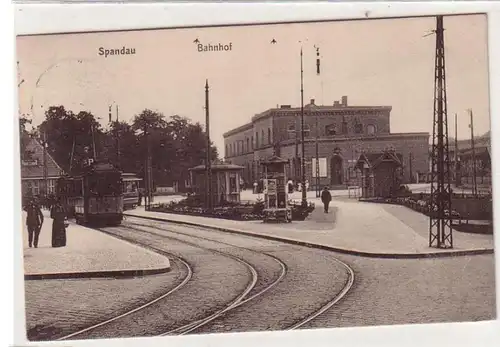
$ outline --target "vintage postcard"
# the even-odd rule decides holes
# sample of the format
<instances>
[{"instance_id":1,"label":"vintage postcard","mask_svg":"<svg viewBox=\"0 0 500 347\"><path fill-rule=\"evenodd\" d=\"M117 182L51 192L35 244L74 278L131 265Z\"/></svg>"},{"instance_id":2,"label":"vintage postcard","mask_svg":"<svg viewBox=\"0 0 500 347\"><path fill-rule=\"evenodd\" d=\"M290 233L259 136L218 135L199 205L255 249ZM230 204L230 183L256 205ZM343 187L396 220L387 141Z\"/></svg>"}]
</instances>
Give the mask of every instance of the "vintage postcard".
<instances>
[{"instance_id":1,"label":"vintage postcard","mask_svg":"<svg viewBox=\"0 0 500 347\"><path fill-rule=\"evenodd\" d=\"M495 320L496 314L488 69L487 18L486 14L400 18L18 36L16 40L19 101L19 127L22 194L24 280L27 339L31 341L74 340L433 323Z\"/></svg>"}]
</instances>

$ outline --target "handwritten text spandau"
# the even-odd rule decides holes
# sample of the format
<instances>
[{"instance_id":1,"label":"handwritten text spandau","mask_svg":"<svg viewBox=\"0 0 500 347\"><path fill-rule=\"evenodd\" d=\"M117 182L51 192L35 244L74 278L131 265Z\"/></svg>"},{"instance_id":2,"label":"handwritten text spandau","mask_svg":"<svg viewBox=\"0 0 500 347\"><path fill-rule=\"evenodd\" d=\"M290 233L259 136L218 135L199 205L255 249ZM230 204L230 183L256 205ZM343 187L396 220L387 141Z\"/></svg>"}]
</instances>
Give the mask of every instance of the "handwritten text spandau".
<instances>
[{"instance_id":1,"label":"handwritten text spandau","mask_svg":"<svg viewBox=\"0 0 500 347\"><path fill-rule=\"evenodd\" d=\"M102 56L106 58L109 56L131 55L136 55L136 49L134 48L128 48L124 46L121 48L109 48L99 47L98 52L99 56Z\"/></svg>"}]
</instances>

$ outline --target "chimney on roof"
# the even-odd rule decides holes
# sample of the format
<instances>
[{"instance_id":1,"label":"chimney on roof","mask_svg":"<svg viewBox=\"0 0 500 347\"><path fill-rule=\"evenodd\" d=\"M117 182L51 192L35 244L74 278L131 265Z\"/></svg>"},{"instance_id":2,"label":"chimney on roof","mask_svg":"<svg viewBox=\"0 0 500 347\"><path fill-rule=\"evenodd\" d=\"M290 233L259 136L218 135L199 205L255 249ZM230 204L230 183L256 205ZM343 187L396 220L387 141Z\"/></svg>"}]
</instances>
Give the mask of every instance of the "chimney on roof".
<instances>
[{"instance_id":1,"label":"chimney on roof","mask_svg":"<svg viewBox=\"0 0 500 347\"><path fill-rule=\"evenodd\" d=\"M334 105L332 106L340 106L340 105L339 101L334 101Z\"/></svg>"},{"instance_id":2,"label":"chimney on roof","mask_svg":"<svg viewBox=\"0 0 500 347\"><path fill-rule=\"evenodd\" d=\"M342 106L348 106L347 96L342 96Z\"/></svg>"},{"instance_id":3,"label":"chimney on roof","mask_svg":"<svg viewBox=\"0 0 500 347\"><path fill-rule=\"evenodd\" d=\"M311 105L315 105L315 99L310 99L310 103Z\"/></svg>"}]
</instances>

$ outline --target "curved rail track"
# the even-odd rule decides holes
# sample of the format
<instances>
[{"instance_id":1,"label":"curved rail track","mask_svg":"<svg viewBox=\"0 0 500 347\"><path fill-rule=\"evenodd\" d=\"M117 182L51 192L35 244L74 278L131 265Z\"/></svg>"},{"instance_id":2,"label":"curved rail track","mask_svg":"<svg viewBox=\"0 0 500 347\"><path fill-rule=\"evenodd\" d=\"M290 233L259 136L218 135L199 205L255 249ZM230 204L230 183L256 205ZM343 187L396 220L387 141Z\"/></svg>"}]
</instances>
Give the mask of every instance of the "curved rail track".
<instances>
[{"instance_id":1,"label":"curved rail track","mask_svg":"<svg viewBox=\"0 0 500 347\"><path fill-rule=\"evenodd\" d=\"M157 336L182 335L190 333L213 321L228 312L265 294L284 279L288 270L285 263L273 255L263 252L213 239L149 225L140 224L129 222L128 224L136 225L142 228L125 225L112 229L116 230L126 229L143 232L158 237L170 239L218 254L232 259L242 264L249 270L251 278L244 290L226 306L212 313L208 316L159 334ZM230 246L236 248L267 256L277 262L281 269L278 277L261 289L250 295L255 288L259 278L257 270L249 263L243 259L231 254L196 244L185 240L155 232L142 229L143 228L155 229L161 231ZM146 243L135 240L103 229L98 229L102 232L151 250L179 261L187 270L187 274L179 284L164 294L153 300L110 319L59 338L56 340L67 340L119 320L124 317L129 316L158 302L183 288L193 278L193 270L189 263L182 258ZM283 330L293 330L301 327L327 311L343 298L350 290L354 282L354 271L345 263L338 259L332 258L347 270L348 278L341 291L319 309Z\"/></svg>"}]
</instances>

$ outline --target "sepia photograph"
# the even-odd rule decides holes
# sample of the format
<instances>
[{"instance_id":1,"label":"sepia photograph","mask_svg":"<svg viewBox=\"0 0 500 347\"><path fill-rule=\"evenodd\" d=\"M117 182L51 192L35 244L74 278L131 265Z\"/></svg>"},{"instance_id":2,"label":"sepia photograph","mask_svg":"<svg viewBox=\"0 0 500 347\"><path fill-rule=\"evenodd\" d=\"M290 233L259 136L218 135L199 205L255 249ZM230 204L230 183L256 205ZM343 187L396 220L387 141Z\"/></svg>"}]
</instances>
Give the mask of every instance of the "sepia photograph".
<instances>
[{"instance_id":1,"label":"sepia photograph","mask_svg":"<svg viewBox=\"0 0 500 347\"><path fill-rule=\"evenodd\" d=\"M488 17L485 13L413 17L279 23L29 35L16 36L20 171L22 234L26 337L30 341L58 341L379 326L411 324L490 321L496 319L495 274L488 43Z\"/></svg>"}]
</instances>

